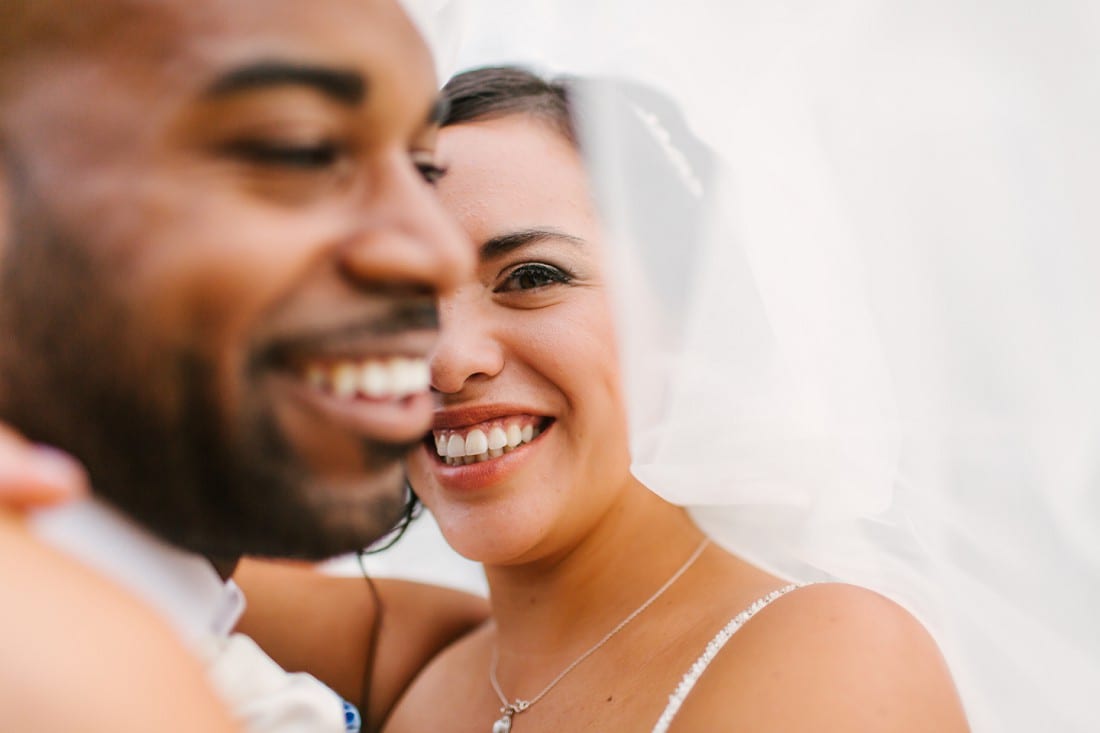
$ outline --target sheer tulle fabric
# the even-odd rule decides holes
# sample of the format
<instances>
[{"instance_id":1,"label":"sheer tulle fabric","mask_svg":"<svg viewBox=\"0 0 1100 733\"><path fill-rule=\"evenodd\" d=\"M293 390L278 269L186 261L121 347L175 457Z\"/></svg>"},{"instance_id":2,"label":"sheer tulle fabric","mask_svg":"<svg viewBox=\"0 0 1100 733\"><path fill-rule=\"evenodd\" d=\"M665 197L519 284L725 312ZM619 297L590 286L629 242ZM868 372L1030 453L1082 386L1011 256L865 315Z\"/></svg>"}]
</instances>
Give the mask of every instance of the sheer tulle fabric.
<instances>
[{"instance_id":1,"label":"sheer tulle fabric","mask_svg":"<svg viewBox=\"0 0 1100 733\"><path fill-rule=\"evenodd\" d=\"M650 489L693 510L700 523L727 547L795 580L838 578L875 588L905 603L932 628L952 667L976 731L1095 730L1100 720L1093 701L1100 684L1100 289L1100 10L1090 2L912 2L756 3L516 2L425 2L420 7L450 71L486 63L521 62L545 70L625 80L591 85L582 97L583 136L612 243L607 262L616 288L624 370L629 385L634 472Z\"/></svg>"}]
</instances>

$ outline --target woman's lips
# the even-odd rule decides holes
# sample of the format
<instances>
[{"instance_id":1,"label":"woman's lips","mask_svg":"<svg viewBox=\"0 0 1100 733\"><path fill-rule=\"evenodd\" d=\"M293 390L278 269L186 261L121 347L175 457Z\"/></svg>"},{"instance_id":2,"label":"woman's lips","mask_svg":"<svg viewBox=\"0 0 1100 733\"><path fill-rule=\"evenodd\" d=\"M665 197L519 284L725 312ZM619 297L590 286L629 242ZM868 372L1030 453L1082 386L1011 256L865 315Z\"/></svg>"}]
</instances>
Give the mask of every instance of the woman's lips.
<instances>
[{"instance_id":1,"label":"woman's lips","mask_svg":"<svg viewBox=\"0 0 1100 733\"><path fill-rule=\"evenodd\" d=\"M430 439L426 440L422 448L438 480L444 488L457 491L467 491L485 488L502 480L521 465L538 447L543 437L553 428L554 419L529 415L517 415L484 422L461 429L434 430ZM470 440L475 451L481 448L483 439L485 449L472 455L452 456L445 455L450 447L456 453L460 442L464 448ZM489 448L489 437L493 435L493 445L499 445L500 435L494 428L503 433L506 442L502 448ZM516 428L519 430L519 441L512 446L508 445L510 431L514 440ZM445 438L444 455L439 454L440 437Z\"/></svg>"},{"instance_id":2,"label":"woman's lips","mask_svg":"<svg viewBox=\"0 0 1100 733\"><path fill-rule=\"evenodd\" d=\"M553 419L527 414L521 414L495 418L462 427L433 429L432 436L437 457L441 462L452 466L472 464L498 458L533 440L551 423Z\"/></svg>"}]
</instances>

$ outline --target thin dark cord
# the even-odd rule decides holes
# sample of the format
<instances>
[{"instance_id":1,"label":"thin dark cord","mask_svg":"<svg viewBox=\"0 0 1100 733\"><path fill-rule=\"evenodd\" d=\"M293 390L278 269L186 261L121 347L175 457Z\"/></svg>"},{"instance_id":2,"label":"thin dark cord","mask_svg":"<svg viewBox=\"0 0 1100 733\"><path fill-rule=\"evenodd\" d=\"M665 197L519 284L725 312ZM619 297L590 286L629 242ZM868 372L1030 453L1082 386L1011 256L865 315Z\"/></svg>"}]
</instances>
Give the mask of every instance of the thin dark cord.
<instances>
[{"instance_id":1,"label":"thin dark cord","mask_svg":"<svg viewBox=\"0 0 1100 733\"><path fill-rule=\"evenodd\" d=\"M357 552L356 557L362 576L366 582L375 610L369 631L360 694L359 707L361 718L368 731L372 731L369 713L370 693L372 688L381 629L385 610L381 597L373 580L368 573L365 562L366 557L383 551L393 546L404 534L410 525L420 514L422 506L411 486L407 486L407 499L404 513L396 526L386 535L373 545Z\"/></svg>"},{"instance_id":2,"label":"thin dark cord","mask_svg":"<svg viewBox=\"0 0 1100 733\"><path fill-rule=\"evenodd\" d=\"M369 713L370 695L373 679L378 646L384 613L384 609L380 595L375 584L367 571L364 559L366 552L361 550L357 554L358 563L363 577L369 590L375 610L368 635L366 655L362 680L359 707L362 721L368 731L372 731Z\"/></svg>"},{"instance_id":3,"label":"thin dark cord","mask_svg":"<svg viewBox=\"0 0 1100 733\"><path fill-rule=\"evenodd\" d=\"M364 550L360 551L360 555L373 555L389 549L401 539L413 521L420 516L423 507L411 486L406 485L407 496L405 510L400 520L389 532L373 544Z\"/></svg>"}]
</instances>

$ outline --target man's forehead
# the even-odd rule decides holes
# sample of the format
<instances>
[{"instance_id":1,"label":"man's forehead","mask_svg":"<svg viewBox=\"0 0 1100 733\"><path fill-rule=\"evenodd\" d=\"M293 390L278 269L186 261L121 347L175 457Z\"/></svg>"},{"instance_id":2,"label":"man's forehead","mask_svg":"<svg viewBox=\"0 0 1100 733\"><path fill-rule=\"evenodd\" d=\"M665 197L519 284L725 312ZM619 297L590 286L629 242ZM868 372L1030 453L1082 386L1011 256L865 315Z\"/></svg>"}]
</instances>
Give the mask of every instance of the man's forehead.
<instances>
[{"instance_id":1,"label":"man's forehead","mask_svg":"<svg viewBox=\"0 0 1100 733\"><path fill-rule=\"evenodd\" d=\"M226 17L218 10L218 18L203 24L201 31L189 34L186 56L197 57L207 84L213 83L222 89L238 84L286 81L314 86L346 103L378 102L386 99L387 91L400 90L405 99L423 98L425 105L437 86L430 54L420 36L395 0L326 0L303 3L299 0L255 0L243 8L234 3L218 3L218 7L235 6Z\"/></svg>"},{"instance_id":2,"label":"man's forehead","mask_svg":"<svg viewBox=\"0 0 1100 733\"><path fill-rule=\"evenodd\" d=\"M184 74L216 73L230 66L251 63L261 58L324 59L334 65L382 73L397 70L419 75L430 62L425 45L395 0L245 0L7 0L11 4L0 32L0 47L6 59L0 63L5 72L16 74L20 60L79 55L125 67L130 64L135 75L143 69L150 75L160 68Z\"/></svg>"},{"instance_id":3,"label":"man's forehead","mask_svg":"<svg viewBox=\"0 0 1100 733\"><path fill-rule=\"evenodd\" d=\"M53 22L51 43L23 47L20 58L0 58L0 136L10 147L36 151L42 176L69 168L133 160L153 150L163 152L186 141L197 143L204 131L217 130L237 104L210 106L211 94L234 89L264 89L280 96L256 98L252 111L286 109L296 97L281 92L292 88L309 89L337 103L359 119L356 131L374 140L409 139L429 121L438 90L433 64L425 44L399 6L389 0L186 0L88 0L105 6L91 13L93 22L109 23L110 32L96 37L91 27L74 32L68 23ZM54 7L81 5L73 0L45 0ZM108 13L106 7L122 7L135 12ZM279 108L262 106L272 99L281 99ZM64 42L61 31L79 33ZM76 124L82 134L71 135Z\"/></svg>"},{"instance_id":4,"label":"man's forehead","mask_svg":"<svg viewBox=\"0 0 1100 733\"><path fill-rule=\"evenodd\" d=\"M344 13L346 18L356 15L385 23L396 22L403 25L411 22L403 7L395 0L311 0L307 3L296 0L174 0L4 0L2 35L63 35L74 41L79 36L97 38L104 26L121 27L128 24L143 26L170 21L204 21L211 26L245 22L255 23L265 17L275 17L289 10L307 11L301 15L321 16L325 14Z\"/></svg>"}]
</instances>

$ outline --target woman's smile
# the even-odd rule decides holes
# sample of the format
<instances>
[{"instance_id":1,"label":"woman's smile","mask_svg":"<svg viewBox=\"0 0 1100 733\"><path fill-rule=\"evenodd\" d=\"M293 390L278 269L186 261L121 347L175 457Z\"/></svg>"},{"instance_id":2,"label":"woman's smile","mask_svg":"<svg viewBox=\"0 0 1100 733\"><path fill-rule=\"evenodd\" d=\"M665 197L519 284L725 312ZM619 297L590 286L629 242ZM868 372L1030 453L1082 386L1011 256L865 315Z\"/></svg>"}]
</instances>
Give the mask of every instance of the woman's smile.
<instances>
[{"instance_id":1,"label":"woman's smile","mask_svg":"<svg viewBox=\"0 0 1100 733\"><path fill-rule=\"evenodd\" d=\"M463 427L434 429L432 433L438 459L449 466L469 465L499 458L523 445L531 443L550 425L553 419L524 414L517 414L487 420Z\"/></svg>"},{"instance_id":2,"label":"woman's smile","mask_svg":"<svg viewBox=\"0 0 1100 733\"><path fill-rule=\"evenodd\" d=\"M420 448L438 483L444 491L465 492L484 490L503 483L538 453L544 445L543 439L552 431L555 422L553 418L522 414L490 419L463 427L433 430Z\"/></svg>"}]
</instances>

